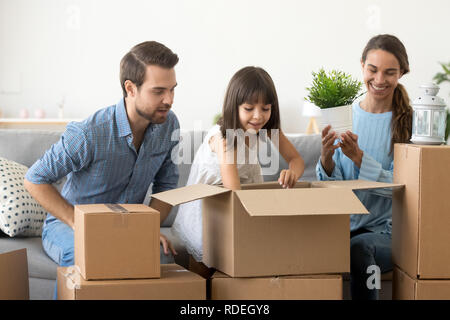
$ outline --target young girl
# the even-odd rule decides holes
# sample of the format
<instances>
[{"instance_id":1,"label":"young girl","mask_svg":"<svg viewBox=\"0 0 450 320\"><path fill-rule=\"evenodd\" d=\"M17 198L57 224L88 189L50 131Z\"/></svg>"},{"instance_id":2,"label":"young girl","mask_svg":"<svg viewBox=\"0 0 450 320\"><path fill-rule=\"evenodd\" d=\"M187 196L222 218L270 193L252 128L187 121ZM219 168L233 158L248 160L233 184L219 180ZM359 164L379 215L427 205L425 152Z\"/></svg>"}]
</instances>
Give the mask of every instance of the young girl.
<instances>
[{"instance_id":1,"label":"young girl","mask_svg":"<svg viewBox=\"0 0 450 320\"><path fill-rule=\"evenodd\" d=\"M392 182L393 174L393 153L394 143L408 143L411 137L412 117L412 110L406 90L398 81L405 74L409 72L408 57L404 45L393 35L378 35L369 40L363 52L361 62L364 82L367 88L367 94L362 101L353 104L353 132L348 131L340 136L340 141L334 142L339 138L329 125L322 132L322 153L316 168L318 180L345 180L360 179L373 181ZM369 211L369 215L351 215L351 290L353 299L378 299L378 289L367 283L368 277L373 276L373 270L378 270L382 273L392 270L392 262L391 258L392 198L391 191L357 191L357 196Z\"/></svg>"},{"instance_id":2,"label":"young girl","mask_svg":"<svg viewBox=\"0 0 450 320\"><path fill-rule=\"evenodd\" d=\"M241 184L256 183L263 182L261 168L254 151L256 138L261 129L266 129L270 139L271 129L280 129L280 117L278 100L274 84L268 73L261 68L253 67L245 67L237 72L231 79L226 92L221 119L207 134L197 152L192 165L187 185L200 183L214 185L222 184L226 188L234 190L240 189ZM178 213L173 225L174 232L184 243L190 255L198 262L202 262L202 223L201 200L191 202L180 205ZM289 165L289 169L281 171L278 182L285 188L293 187L304 171L304 162L299 154L283 133L279 130L279 151ZM246 139L227 139L231 130L233 132L245 132ZM238 156L244 154L244 160Z\"/></svg>"}]
</instances>

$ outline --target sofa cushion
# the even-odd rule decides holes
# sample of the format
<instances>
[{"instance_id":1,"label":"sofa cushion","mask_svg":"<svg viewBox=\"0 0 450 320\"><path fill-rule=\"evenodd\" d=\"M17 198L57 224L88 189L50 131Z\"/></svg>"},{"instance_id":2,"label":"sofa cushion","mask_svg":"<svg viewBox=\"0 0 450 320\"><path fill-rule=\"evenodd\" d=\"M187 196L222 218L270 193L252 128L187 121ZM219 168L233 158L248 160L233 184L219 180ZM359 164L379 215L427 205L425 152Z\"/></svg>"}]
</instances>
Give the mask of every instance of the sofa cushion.
<instances>
[{"instance_id":1,"label":"sofa cushion","mask_svg":"<svg viewBox=\"0 0 450 320\"><path fill-rule=\"evenodd\" d=\"M29 167L45 153L52 145L58 141L63 131L50 131L19 129L0 129L0 156L12 160ZM181 161L178 165L179 173L179 177L178 186L180 187L186 184L190 171L191 166L195 153L201 144L207 131L198 130L196 131L181 131L180 136L179 156ZM170 227L174 220L179 207L175 207L163 223L163 227ZM60 192L66 180L66 179L65 177L53 184ZM151 185L144 201L145 204L150 203Z\"/></svg>"},{"instance_id":2,"label":"sofa cushion","mask_svg":"<svg viewBox=\"0 0 450 320\"><path fill-rule=\"evenodd\" d=\"M52 145L58 141L63 131L50 131L26 129L0 129L0 156L26 166L27 167L31 167ZM59 191L61 191L67 178L65 177L52 184Z\"/></svg>"},{"instance_id":3,"label":"sofa cushion","mask_svg":"<svg viewBox=\"0 0 450 320\"><path fill-rule=\"evenodd\" d=\"M42 237L30 237L26 238L22 237L8 238L10 237L0 237L0 253L7 252L23 248L27 249L28 268L29 276L35 278L52 279L56 279L56 272L57 264L54 262L47 256L42 247Z\"/></svg>"},{"instance_id":4,"label":"sofa cushion","mask_svg":"<svg viewBox=\"0 0 450 320\"><path fill-rule=\"evenodd\" d=\"M42 228L46 213L45 209L31 196L25 188L23 183L25 174L28 169L27 167L16 162L0 157L0 229L11 237L18 235L31 236L40 236L42 233Z\"/></svg>"},{"instance_id":5,"label":"sofa cushion","mask_svg":"<svg viewBox=\"0 0 450 320\"><path fill-rule=\"evenodd\" d=\"M51 145L58 141L62 133L61 131L48 131L21 129L0 129L0 156L22 164L29 167L44 154L45 151L50 148Z\"/></svg>"},{"instance_id":6,"label":"sofa cushion","mask_svg":"<svg viewBox=\"0 0 450 320\"><path fill-rule=\"evenodd\" d=\"M315 134L309 135L301 134L285 134L288 139L293 145L303 158L305 165L304 175L299 179L302 181L313 181L317 180L315 170L316 165L321 153L321 134ZM269 164L262 166L264 181L277 181L281 170L289 168L288 164L272 144L270 147L270 152L274 152L274 155L270 157L275 157L280 162L275 174Z\"/></svg>"}]
</instances>

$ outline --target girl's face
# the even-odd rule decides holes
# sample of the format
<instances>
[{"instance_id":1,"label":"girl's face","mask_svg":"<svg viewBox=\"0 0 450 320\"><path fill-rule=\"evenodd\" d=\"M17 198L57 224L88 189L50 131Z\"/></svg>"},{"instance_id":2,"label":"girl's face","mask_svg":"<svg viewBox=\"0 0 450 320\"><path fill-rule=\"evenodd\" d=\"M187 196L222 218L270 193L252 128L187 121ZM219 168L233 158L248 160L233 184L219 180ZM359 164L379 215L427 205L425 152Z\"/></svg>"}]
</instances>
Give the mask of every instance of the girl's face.
<instances>
[{"instance_id":1,"label":"girl's face","mask_svg":"<svg viewBox=\"0 0 450 320\"><path fill-rule=\"evenodd\" d=\"M361 61L363 76L363 80L367 88L367 95L376 100L383 100L392 99L394 91L398 84L398 81L402 75L399 62L395 56L389 52L379 49L368 51L365 62Z\"/></svg>"},{"instance_id":2,"label":"girl's face","mask_svg":"<svg viewBox=\"0 0 450 320\"><path fill-rule=\"evenodd\" d=\"M238 107L239 117L240 123L242 128L246 131L251 129L257 132L269 121L271 114L271 104L264 104L261 101L255 104L243 103Z\"/></svg>"}]
</instances>

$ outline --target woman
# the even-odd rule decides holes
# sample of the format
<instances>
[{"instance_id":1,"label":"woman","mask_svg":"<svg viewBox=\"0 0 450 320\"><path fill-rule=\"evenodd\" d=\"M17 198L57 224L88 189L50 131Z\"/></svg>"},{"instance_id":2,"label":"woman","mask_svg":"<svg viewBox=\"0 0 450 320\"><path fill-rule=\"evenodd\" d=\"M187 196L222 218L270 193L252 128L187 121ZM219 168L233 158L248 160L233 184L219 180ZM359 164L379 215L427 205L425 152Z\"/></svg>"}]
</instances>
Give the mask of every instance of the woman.
<instances>
[{"instance_id":1,"label":"woman","mask_svg":"<svg viewBox=\"0 0 450 320\"><path fill-rule=\"evenodd\" d=\"M359 179L384 182L392 182L393 172L393 148L395 143L408 143L411 137L412 113L408 95L403 86L398 82L403 75L409 72L409 64L406 49L399 39L394 36L385 34L373 37L367 44L362 54L361 63L364 82L368 92L363 100L353 104L353 132L349 131L338 136L329 125L322 130L322 148L321 157L316 168L316 173L319 180L348 180ZM367 281L377 267L383 273L392 270L391 252L392 206L392 196L389 190L376 191L355 191L358 197L371 214L365 215L352 215L350 220L351 238L351 290L353 299L378 299L378 289Z\"/></svg>"}]
</instances>

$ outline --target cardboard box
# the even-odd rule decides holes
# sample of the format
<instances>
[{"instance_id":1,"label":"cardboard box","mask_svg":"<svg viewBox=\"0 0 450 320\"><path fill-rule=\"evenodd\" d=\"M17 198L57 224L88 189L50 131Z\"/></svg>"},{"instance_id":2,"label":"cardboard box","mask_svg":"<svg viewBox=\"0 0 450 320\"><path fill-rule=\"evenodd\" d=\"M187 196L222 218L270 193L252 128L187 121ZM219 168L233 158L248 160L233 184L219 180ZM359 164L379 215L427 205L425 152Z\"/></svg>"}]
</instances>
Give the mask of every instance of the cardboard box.
<instances>
[{"instance_id":1,"label":"cardboard box","mask_svg":"<svg viewBox=\"0 0 450 320\"><path fill-rule=\"evenodd\" d=\"M422 280L410 277L406 272L395 266L394 268L393 285L393 300L450 300L450 280Z\"/></svg>"},{"instance_id":2,"label":"cardboard box","mask_svg":"<svg viewBox=\"0 0 450 320\"><path fill-rule=\"evenodd\" d=\"M0 254L0 300L29 300L29 285L28 272L27 253L26 248Z\"/></svg>"},{"instance_id":3,"label":"cardboard box","mask_svg":"<svg viewBox=\"0 0 450 320\"><path fill-rule=\"evenodd\" d=\"M203 199L203 261L207 266L212 267L233 277L256 277L278 275L323 274L350 272L350 231L349 214L365 214L369 213L352 191L356 189L368 189L390 187L397 185L358 180L359 181L299 182L293 189L281 189L277 182L241 186L242 190L233 191L221 187L201 184L189 186L152 195L151 206L159 206L161 202L172 206L198 199Z\"/></svg>"},{"instance_id":4,"label":"cardboard box","mask_svg":"<svg viewBox=\"0 0 450 320\"><path fill-rule=\"evenodd\" d=\"M75 228L74 239L75 263L79 268L82 275L85 279L119 279L142 278L160 278L160 217L159 212L143 204L125 204L119 205L97 204L75 206Z\"/></svg>"},{"instance_id":5,"label":"cardboard box","mask_svg":"<svg viewBox=\"0 0 450 320\"><path fill-rule=\"evenodd\" d=\"M163 264L161 267L161 278L155 279L100 280L87 281L83 278L76 267L58 267L57 274L57 287L58 300L206 300L206 280L176 264Z\"/></svg>"},{"instance_id":6,"label":"cardboard box","mask_svg":"<svg viewBox=\"0 0 450 320\"><path fill-rule=\"evenodd\" d=\"M394 148L394 182L404 184L405 189L393 191L393 230L392 234L393 256L393 262L413 278L422 279L450 279L450 273L450 215L450 201L448 200L450 193L450 146L430 146L406 144L396 144Z\"/></svg>"},{"instance_id":7,"label":"cardboard box","mask_svg":"<svg viewBox=\"0 0 450 320\"><path fill-rule=\"evenodd\" d=\"M343 282L341 275L318 275L267 277L247 278L232 278L220 272L216 272L212 277L211 282L211 299L214 300L342 300L343 292Z\"/></svg>"}]
</instances>

